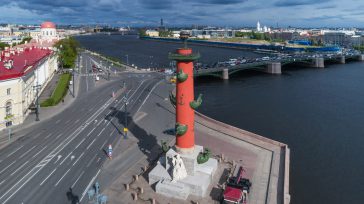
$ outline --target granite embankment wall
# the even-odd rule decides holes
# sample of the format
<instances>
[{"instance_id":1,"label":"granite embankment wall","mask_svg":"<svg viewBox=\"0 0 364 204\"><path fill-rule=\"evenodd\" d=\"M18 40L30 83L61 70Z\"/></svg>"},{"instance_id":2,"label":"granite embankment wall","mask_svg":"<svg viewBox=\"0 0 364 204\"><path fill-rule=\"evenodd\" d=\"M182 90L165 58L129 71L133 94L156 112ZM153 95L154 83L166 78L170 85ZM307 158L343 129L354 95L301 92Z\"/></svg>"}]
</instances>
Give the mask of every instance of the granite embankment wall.
<instances>
[{"instance_id":1,"label":"granite embankment wall","mask_svg":"<svg viewBox=\"0 0 364 204\"><path fill-rule=\"evenodd\" d=\"M269 188L266 203L273 203L272 201L277 201L275 203L279 203L290 204L289 183L290 150L286 144L246 131L232 126L218 121L208 117L200 113L196 112L196 116L195 121L200 124L216 131L223 132L232 137L243 140L252 144L263 148L268 149L275 153L272 159L270 176Z\"/></svg>"}]
</instances>

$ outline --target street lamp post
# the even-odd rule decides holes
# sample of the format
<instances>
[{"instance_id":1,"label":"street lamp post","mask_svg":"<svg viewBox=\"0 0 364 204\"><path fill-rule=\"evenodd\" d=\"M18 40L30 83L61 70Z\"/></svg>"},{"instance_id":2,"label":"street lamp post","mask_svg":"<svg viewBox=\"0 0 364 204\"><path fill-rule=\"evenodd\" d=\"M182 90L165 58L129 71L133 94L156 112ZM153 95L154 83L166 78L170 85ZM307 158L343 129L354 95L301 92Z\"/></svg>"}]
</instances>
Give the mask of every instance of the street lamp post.
<instances>
[{"instance_id":1,"label":"street lamp post","mask_svg":"<svg viewBox=\"0 0 364 204\"><path fill-rule=\"evenodd\" d=\"M150 58L150 68L152 68L152 60L153 56L148 57Z\"/></svg>"},{"instance_id":2,"label":"street lamp post","mask_svg":"<svg viewBox=\"0 0 364 204\"><path fill-rule=\"evenodd\" d=\"M124 111L125 118L124 135L124 139L127 139L127 132L128 132L127 128L128 124L127 119L127 111L128 99L128 95L127 92L124 98L125 112Z\"/></svg>"},{"instance_id":3,"label":"street lamp post","mask_svg":"<svg viewBox=\"0 0 364 204\"><path fill-rule=\"evenodd\" d=\"M32 87L36 89L36 117L35 121L39 121L40 120L39 117L39 91L40 85L37 85Z\"/></svg>"},{"instance_id":4,"label":"street lamp post","mask_svg":"<svg viewBox=\"0 0 364 204\"><path fill-rule=\"evenodd\" d=\"M129 64L128 55L124 55L126 56L126 64L128 65Z\"/></svg>"},{"instance_id":5,"label":"street lamp post","mask_svg":"<svg viewBox=\"0 0 364 204\"><path fill-rule=\"evenodd\" d=\"M62 55L60 60L61 64L62 68L61 66L62 73L63 71L63 62ZM63 46L61 43L60 48L60 52L62 52Z\"/></svg>"},{"instance_id":6,"label":"street lamp post","mask_svg":"<svg viewBox=\"0 0 364 204\"><path fill-rule=\"evenodd\" d=\"M75 98L75 79L74 81L75 77L74 79L75 71L73 68L72 75L72 81L73 89L72 94L73 92L72 96L73 94L73 98Z\"/></svg>"}]
</instances>

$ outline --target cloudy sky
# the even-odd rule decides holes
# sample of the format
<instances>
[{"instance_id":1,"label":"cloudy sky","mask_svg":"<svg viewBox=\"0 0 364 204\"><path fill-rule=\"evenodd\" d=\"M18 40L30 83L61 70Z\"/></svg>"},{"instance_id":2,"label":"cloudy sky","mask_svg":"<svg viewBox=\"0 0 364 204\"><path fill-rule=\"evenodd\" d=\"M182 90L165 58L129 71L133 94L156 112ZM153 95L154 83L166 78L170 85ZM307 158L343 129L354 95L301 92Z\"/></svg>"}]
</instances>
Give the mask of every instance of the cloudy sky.
<instances>
[{"instance_id":1,"label":"cloudy sky","mask_svg":"<svg viewBox=\"0 0 364 204\"><path fill-rule=\"evenodd\" d=\"M40 23L46 20L54 21L58 24L93 24L98 23L124 26L149 25L153 26L157 25L162 17L166 25L190 25L194 24L203 25L236 26L254 26L259 19L263 25L272 26L289 26L312 27L364 27L364 0L253 0L0 0L0 23Z\"/></svg>"}]
</instances>

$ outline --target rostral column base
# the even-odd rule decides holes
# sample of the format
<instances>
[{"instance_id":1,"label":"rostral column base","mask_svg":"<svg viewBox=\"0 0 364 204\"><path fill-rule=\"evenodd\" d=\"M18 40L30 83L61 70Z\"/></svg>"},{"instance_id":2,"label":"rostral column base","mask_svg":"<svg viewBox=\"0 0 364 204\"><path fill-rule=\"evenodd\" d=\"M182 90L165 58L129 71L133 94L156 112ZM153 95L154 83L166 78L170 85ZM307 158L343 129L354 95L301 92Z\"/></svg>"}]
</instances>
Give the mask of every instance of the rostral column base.
<instances>
[{"instance_id":1,"label":"rostral column base","mask_svg":"<svg viewBox=\"0 0 364 204\"><path fill-rule=\"evenodd\" d=\"M194 146L190 148L181 148L177 146L175 146L177 153L182 154L190 154L194 152L195 148L195 146Z\"/></svg>"}]
</instances>

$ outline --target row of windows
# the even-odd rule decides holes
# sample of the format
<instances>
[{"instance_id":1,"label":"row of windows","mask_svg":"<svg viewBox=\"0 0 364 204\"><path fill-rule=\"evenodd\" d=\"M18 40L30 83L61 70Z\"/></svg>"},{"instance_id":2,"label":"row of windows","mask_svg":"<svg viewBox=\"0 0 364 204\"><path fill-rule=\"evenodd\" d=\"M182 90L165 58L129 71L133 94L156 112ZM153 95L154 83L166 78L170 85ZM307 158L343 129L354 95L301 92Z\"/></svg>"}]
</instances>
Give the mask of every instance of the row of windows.
<instances>
[{"instance_id":1,"label":"row of windows","mask_svg":"<svg viewBox=\"0 0 364 204\"><path fill-rule=\"evenodd\" d=\"M48 35L46 36L51 35L55 35L56 33L57 32L47 31L43 31L43 35Z\"/></svg>"}]
</instances>

